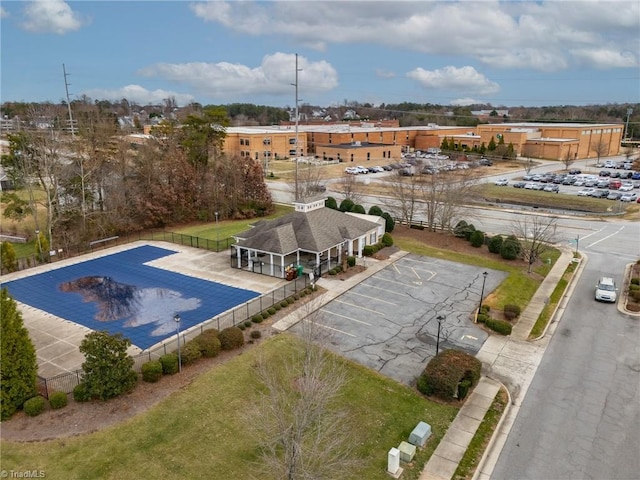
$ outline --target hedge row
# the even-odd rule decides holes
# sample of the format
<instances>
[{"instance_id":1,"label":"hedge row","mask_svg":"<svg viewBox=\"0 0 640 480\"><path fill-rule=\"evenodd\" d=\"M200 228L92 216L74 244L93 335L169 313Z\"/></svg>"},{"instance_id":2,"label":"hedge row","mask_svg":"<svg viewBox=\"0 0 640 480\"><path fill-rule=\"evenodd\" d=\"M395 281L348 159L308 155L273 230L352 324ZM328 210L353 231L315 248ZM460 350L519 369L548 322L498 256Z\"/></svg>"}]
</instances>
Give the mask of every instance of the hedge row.
<instances>
[{"instance_id":1,"label":"hedge row","mask_svg":"<svg viewBox=\"0 0 640 480\"><path fill-rule=\"evenodd\" d=\"M471 243L474 247L479 248L483 245L487 245L488 249L491 253L498 254L504 259L509 260L514 260L520 257L522 249L520 241L513 235L505 237L498 235L491 237L486 236L482 231L476 229L474 225L461 219L456 225L453 232L456 237L464 238Z\"/></svg>"},{"instance_id":2,"label":"hedge row","mask_svg":"<svg viewBox=\"0 0 640 480\"><path fill-rule=\"evenodd\" d=\"M22 407L25 414L33 417L38 415L44 411L48 406L53 410L64 408L68 403L68 397L66 393L57 391L50 394L48 402L44 397L40 396L33 397L24 402L23 407Z\"/></svg>"}]
</instances>

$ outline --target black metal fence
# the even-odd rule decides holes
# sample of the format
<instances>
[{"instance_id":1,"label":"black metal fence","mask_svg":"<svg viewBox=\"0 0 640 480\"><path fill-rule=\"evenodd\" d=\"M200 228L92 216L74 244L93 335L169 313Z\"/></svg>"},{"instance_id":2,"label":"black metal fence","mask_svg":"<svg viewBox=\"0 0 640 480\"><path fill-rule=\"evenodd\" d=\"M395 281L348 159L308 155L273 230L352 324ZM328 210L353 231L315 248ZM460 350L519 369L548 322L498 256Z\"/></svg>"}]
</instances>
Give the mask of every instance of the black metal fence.
<instances>
[{"instance_id":1,"label":"black metal fence","mask_svg":"<svg viewBox=\"0 0 640 480\"><path fill-rule=\"evenodd\" d=\"M96 240L78 245L68 245L50 251L44 259L35 254L17 259L17 270L20 271L40 265L54 262L102 250L107 248L145 240L150 241L162 241L216 252L220 252L228 249L236 241L231 237L215 240L189 235L165 231L153 230L149 231L143 231L123 236L115 236Z\"/></svg>"},{"instance_id":2,"label":"black metal fence","mask_svg":"<svg viewBox=\"0 0 640 480\"><path fill-rule=\"evenodd\" d=\"M132 357L134 361L134 370L140 372L143 364L153 360L157 360L163 355L176 351L179 337L181 346L185 344L206 330L213 329L221 330L228 327L237 325L249 320L256 315L299 292L309 285L308 276L302 276L267 293L246 302L232 309L184 331L176 332L175 336L167 339L160 344L142 352ZM60 391L69 394L81 381L84 374L82 369L49 377L37 376L37 385L39 393L46 398L55 391Z\"/></svg>"}]
</instances>

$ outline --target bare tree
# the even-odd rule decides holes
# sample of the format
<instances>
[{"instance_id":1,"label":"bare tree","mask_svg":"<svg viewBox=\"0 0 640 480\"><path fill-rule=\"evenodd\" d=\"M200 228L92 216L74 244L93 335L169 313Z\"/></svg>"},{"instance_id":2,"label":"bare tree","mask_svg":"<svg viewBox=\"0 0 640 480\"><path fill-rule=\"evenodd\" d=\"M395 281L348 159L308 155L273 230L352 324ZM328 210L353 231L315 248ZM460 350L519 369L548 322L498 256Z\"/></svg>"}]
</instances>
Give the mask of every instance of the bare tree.
<instances>
[{"instance_id":1,"label":"bare tree","mask_svg":"<svg viewBox=\"0 0 640 480\"><path fill-rule=\"evenodd\" d=\"M399 171L386 178L390 193L391 198L385 202L388 209L404 222L409 225L413 222L414 217L420 207L419 203L422 196L422 185L416 175L404 176Z\"/></svg>"},{"instance_id":2,"label":"bare tree","mask_svg":"<svg viewBox=\"0 0 640 480\"><path fill-rule=\"evenodd\" d=\"M346 199L352 200L355 204L359 204L362 197L362 184L358 180L357 175L347 174L345 173L336 184L339 193L343 195L345 200Z\"/></svg>"},{"instance_id":3,"label":"bare tree","mask_svg":"<svg viewBox=\"0 0 640 480\"><path fill-rule=\"evenodd\" d=\"M256 478L305 479L330 479L353 478L353 470L359 463L353 456L353 444L351 422L347 411L337 406L336 401L347 380L347 374L341 361L326 349L328 335L323 334L318 311L311 313L314 307L303 307L307 314L300 322L299 339L291 352L279 351L267 358L259 358L255 365L255 371L260 383L258 408L252 413L247 414L247 426L258 439L260 447L260 463L256 469Z\"/></svg>"},{"instance_id":4,"label":"bare tree","mask_svg":"<svg viewBox=\"0 0 640 480\"><path fill-rule=\"evenodd\" d=\"M534 262L548 249L550 244L555 243L556 239L557 217L548 217L536 215L526 216L520 220L514 221L512 227L513 235L520 239L521 243L521 253L524 259L528 264L528 271L530 274Z\"/></svg>"},{"instance_id":5,"label":"bare tree","mask_svg":"<svg viewBox=\"0 0 640 480\"><path fill-rule=\"evenodd\" d=\"M461 171L456 171L453 177L441 183L439 198L439 207L436 211L436 222L442 231L451 231L457 219L465 208L464 206L471 194L472 188L477 182L477 176L472 170L465 170Z\"/></svg>"},{"instance_id":6,"label":"bare tree","mask_svg":"<svg viewBox=\"0 0 640 480\"><path fill-rule=\"evenodd\" d=\"M568 170L570 166L574 163L575 158L571 156L571 151L569 150L566 155L562 160L563 163L565 167L565 170Z\"/></svg>"},{"instance_id":7,"label":"bare tree","mask_svg":"<svg viewBox=\"0 0 640 480\"><path fill-rule=\"evenodd\" d=\"M313 196L323 191L324 181L324 175L321 167L312 163L307 163L299 165L298 172L298 186L300 193L300 198ZM289 187L290 187L291 192L295 194L295 183L291 183Z\"/></svg>"},{"instance_id":8,"label":"bare tree","mask_svg":"<svg viewBox=\"0 0 640 480\"><path fill-rule=\"evenodd\" d=\"M600 164L600 158L608 152L609 148L608 143L602 140L597 140L599 141L593 141L590 145L590 150L596 153L597 157L597 164Z\"/></svg>"},{"instance_id":9,"label":"bare tree","mask_svg":"<svg viewBox=\"0 0 640 480\"><path fill-rule=\"evenodd\" d=\"M535 164L531 158L529 158L525 161L524 166L525 173L528 175L531 172L535 165Z\"/></svg>"}]
</instances>

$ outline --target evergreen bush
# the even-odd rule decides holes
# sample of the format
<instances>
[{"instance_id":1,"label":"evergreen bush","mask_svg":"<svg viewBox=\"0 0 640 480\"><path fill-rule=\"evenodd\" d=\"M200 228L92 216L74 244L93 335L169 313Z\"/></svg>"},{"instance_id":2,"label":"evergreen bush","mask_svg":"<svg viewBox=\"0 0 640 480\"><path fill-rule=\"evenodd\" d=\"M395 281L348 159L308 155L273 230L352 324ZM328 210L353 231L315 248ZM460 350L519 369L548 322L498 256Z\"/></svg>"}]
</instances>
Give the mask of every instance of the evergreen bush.
<instances>
[{"instance_id":1,"label":"evergreen bush","mask_svg":"<svg viewBox=\"0 0 640 480\"><path fill-rule=\"evenodd\" d=\"M393 231L395 227L395 222L391 215L387 212L383 212L382 216L385 220L385 232L389 233L393 232Z\"/></svg>"},{"instance_id":2,"label":"evergreen bush","mask_svg":"<svg viewBox=\"0 0 640 480\"><path fill-rule=\"evenodd\" d=\"M248 320L244 322L244 326L247 328L250 328L252 325L252 321L250 320Z\"/></svg>"},{"instance_id":3,"label":"evergreen bush","mask_svg":"<svg viewBox=\"0 0 640 480\"><path fill-rule=\"evenodd\" d=\"M253 315L251 321L254 323L261 323L263 320L263 318L261 314Z\"/></svg>"},{"instance_id":4,"label":"evergreen bush","mask_svg":"<svg viewBox=\"0 0 640 480\"><path fill-rule=\"evenodd\" d=\"M262 334L259 330L255 330L251 332L250 337L253 339L257 339L261 338Z\"/></svg>"},{"instance_id":5,"label":"evergreen bush","mask_svg":"<svg viewBox=\"0 0 640 480\"><path fill-rule=\"evenodd\" d=\"M170 353L164 355L160 357L159 361L161 362L163 374L169 375L177 373L179 370L179 366L178 357L177 353Z\"/></svg>"},{"instance_id":6,"label":"evergreen bush","mask_svg":"<svg viewBox=\"0 0 640 480\"><path fill-rule=\"evenodd\" d=\"M470 240L469 238L470 243L473 247L477 248L481 247L484 243L484 234L481 230L476 230L471 233L470 238Z\"/></svg>"},{"instance_id":7,"label":"evergreen bush","mask_svg":"<svg viewBox=\"0 0 640 480\"><path fill-rule=\"evenodd\" d=\"M477 318L477 322L480 323L485 323L487 319L489 316L485 313L478 313Z\"/></svg>"},{"instance_id":8,"label":"evergreen bush","mask_svg":"<svg viewBox=\"0 0 640 480\"><path fill-rule=\"evenodd\" d=\"M488 248L489 252L496 254L500 254L502 246L503 241L503 237L501 235L497 235L490 238L488 244Z\"/></svg>"},{"instance_id":9,"label":"evergreen bush","mask_svg":"<svg viewBox=\"0 0 640 480\"><path fill-rule=\"evenodd\" d=\"M273 306L271 307L266 311L270 314L268 315L274 315L277 311L277 309Z\"/></svg>"},{"instance_id":10,"label":"evergreen bush","mask_svg":"<svg viewBox=\"0 0 640 480\"><path fill-rule=\"evenodd\" d=\"M383 212L381 208L378 206L371 206L367 214L377 216L382 216Z\"/></svg>"},{"instance_id":11,"label":"evergreen bush","mask_svg":"<svg viewBox=\"0 0 640 480\"><path fill-rule=\"evenodd\" d=\"M491 310L489 305L483 304L480 308L480 313L489 314L490 310Z\"/></svg>"},{"instance_id":12,"label":"evergreen bush","mask_svg":"<svg viewBox=\"0 0 640 480\"><path fill-rule=\"evenodd\" d=\"M391 235L387 233L384 233L382 237L381 242L384 247L389 247L393 245L393 239Z\"/></svg>"},{"instance_id":13,"label":"evergreen bush","mask_svg":"<svg viewBox=\"0 0 640 480\"><path fill-rule=\"evenodd\" d=\"M86 402L91 400L91 396L85 384L81 383L74 387L72 394L75 402Z\"/></svg>"},{"instance_id":14,"label":"evergreen bush","mask_svg":"<svg viewBox=\"0 0 640 480\"><path fill-rule=\"evenodd\" d=\"M505 317L509 320L519 317L521 310L519 306L514 304L505 304L504 307L504 313Z\"/></svg>"},{"instance_id":15,"label":"evergreen bush","mask_svg":"<svg viewBox=\"0 0 640 480\"><path fill-rule=\"evenodd\" d=\"M190 365L194 363L202 357L202 353L200 347L200 343L194 339L187 342L181 349L181 359L183 365Z\"/></svg>"},{"instance_id":16,"label":"evergreen bush","mask_svg":"<svg viewBox=\"0 0 640 480\"><path fill-rule=\"evenodd\" d=\"M459 394L459 386L462 382L469 381L469 388L475 385L480 378L482 365L480 361L473 356L457 350L447 350L440 353L429 361L425 369L418 380L417 385L418 390L427 395L433 395L446 400L454 399Z\"/></svg>"},{"instance_id":17,"label":"evergreen bush","mask_svg":"<svg viewBox=\"0 0 640 480\"><path fill-rule=\"evenodd\" d=\"M517 238L515 241L509 237L504 239L501 247L500 254L503 259L510 260L514 260L518 258L520 251L520 247Z\"/></svg>"},{"instance_id":18,"label":"evergreen bush","mask_svg":"<svg viewBox=\"0 0 640 480\"><path fill-rule=\"evenodd\" d=\"M162 363L158 360L153 360L143 364L141 368L141 372L143 381L150 383L158 382L161 378L163 373L163 368Z\"/></svg>"},{"instance_id":19,"label":"evergreen bush","mask_svg":"<svg viewBox=\"0 0 640 480\"><path fill-rule=\"evenodd\" d=\"M61 391L57 391L49 394L49 403L52 409L60 409L64 407L68 404L68 397L66 393Z\"/></svg>"},{"instance_id":20,"label":"evergreen bush","mask_svg":"<svg viewBox=\"0 0 640 480\"><path fill-rule=\"evenodd\" d=\"M46 404L46 400L41 396L37 396L29 399L25 402L23 406L23 410L26 415L33 417L38 415L44 411Z\"/></svg>"},{"instance_id":21,"label":"evergreen bush","mask_svg":"<svg viewBox=\"0 0 640 480\"><path fill-rule=\"evenodd\" d=\"M262 319L264 320L268 318L271 314L270 312L265 310L266 311L261 312ZM256 322L259 323L261 322Z\"/></svg>"},{"instance_id":22,"label":"evergreen bush","mask_svg":"<svg viewBox=\"0 0 640 480\"><path fill-rule=\"evenodd\" d=\"M356 257L354 256L348 256L347 259L347 265L350 267L354 267L356 264Z\"/></svg>"},{"instance_id":23,"label":"evergreen bush","mask_svg":"<svg viewBox=\"0 0 640 480\"><path fill-rule=\"evenodd\" d=\"M229 327L222 330L219 335L219 339L221 343L221 348L226 351L236 349L242 347L244 344L244 336L242 332L239 328L235 327Z\"/></svg>"},{"instance_id":24,"label":"evergreen bush","mask_svg":"<svg viewBox=\"0 0 640 480\"><path fill-rule=\"evenodd\" d=\"M640 277L633 277L632 279L631 277L630 284L633 285L640 285Z\"/></svg>"},{"instance_id":25,"label":"evergreen bush","mask_svg":"<svg viewBox=\"0 0 640 480\"><path fill-rule=\"evenodd\" d=\"M338 207L336 199L333 197L328 197L325 201L325 207L335 210L338 210Z\"/></svg>"},{"instance_id":26,"label":"evergreen bush","mask_svg":"<svg viewBox=\"0 0 640 480\"><path fill-rule=\"evenodd\" d=\"M503 335L510 335L512 331L512 325L507 321L496 319L490 318L486 318L485 325L492 330Z\"/></svg>"}]
</instances>

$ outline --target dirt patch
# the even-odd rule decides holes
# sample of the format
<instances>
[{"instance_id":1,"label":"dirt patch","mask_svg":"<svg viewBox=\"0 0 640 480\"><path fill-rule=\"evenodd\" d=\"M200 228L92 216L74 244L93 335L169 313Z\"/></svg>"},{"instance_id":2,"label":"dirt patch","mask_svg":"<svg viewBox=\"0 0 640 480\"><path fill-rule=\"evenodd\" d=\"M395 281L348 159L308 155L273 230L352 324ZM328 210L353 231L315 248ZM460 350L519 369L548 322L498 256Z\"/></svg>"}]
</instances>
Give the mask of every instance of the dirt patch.
<instances>
[{"instance_id":1,"label":"dirt patch","mask_svg":"<svg viewBox=\"0 0 640 480\"><path fill-rule=\"evenodd\" d=\"M225 352L214 358L201 359L192 365L184 366L181 373L163 376L158 383L148 383L140 380L132 392L107 401L75 402L70 394L68 406L57 410L48 409L37 417L30 417L20 411L8 420L1 423L0 436L3 440L23 442L41 441L87 434L121 422L147 410L160 402L174 392L186 387L201 374L244 353L277 333L272 327L275 322L322 295L326 291L318 286L315 292L300 299L290 306L280 310L260 324L255 324L244 332L246 341L245 345L237 350ZM262 335L260 339L250 339L250 333L256 330L260 331Z\"/></svg>"}]
</instances>

